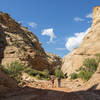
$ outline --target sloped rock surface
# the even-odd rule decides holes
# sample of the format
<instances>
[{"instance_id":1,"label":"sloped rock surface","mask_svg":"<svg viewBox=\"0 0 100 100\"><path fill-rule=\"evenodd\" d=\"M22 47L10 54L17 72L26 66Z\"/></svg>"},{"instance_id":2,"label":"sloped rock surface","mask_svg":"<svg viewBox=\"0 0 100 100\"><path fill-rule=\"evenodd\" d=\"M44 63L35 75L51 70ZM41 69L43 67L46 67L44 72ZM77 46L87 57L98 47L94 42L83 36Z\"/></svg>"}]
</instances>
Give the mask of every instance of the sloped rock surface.
<instances>
[{"instance_id":1,"label":"sloped rock surface","mask_svg":"<svg viewBox=\"0 0 100 100\"><path fill-rule=\"evenodd\" d=\"M18 61L22 62L24 65L29 67L29 66L33 68L38 70L49 69L53 70L53 69L59 65L61 65L61 61L60 57L52 54L52 55L45 53L44 49L42 48L41 44L36 36L25 27L22 26L14 20L6 13L4 13L0 12L0 61L2 65L5 65L12 62L17 60Z\"/></svg>"},{"instance_id":2,"label":"sloped rock surface","mask_svg":"<svg viewBox=\"0 0 100 100\"><path fill-rule=\"evenodd\" d=\"M64 73L68 73L68 75L69 75L74 72L78 69L79 69L79 68L82 64L85 58L93 57L96 55L94 54L100 53L100 6L96 6L98 7L94 7L93 12L93 23L88 33L84 38L83 41L79 47L80 48L75 49L70 53L66 56L64 57L62 63L63 63L62 66L62 70Z\"/></svg>"}]
</instances>

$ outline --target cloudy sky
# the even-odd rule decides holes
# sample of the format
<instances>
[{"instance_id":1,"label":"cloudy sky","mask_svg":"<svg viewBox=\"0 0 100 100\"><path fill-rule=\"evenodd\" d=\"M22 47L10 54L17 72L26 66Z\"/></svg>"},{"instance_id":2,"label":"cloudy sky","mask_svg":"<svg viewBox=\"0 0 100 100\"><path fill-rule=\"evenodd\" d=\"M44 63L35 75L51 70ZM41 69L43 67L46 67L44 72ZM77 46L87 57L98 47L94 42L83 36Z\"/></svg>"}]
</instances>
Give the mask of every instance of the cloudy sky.
<instances>
[{"instance_id":1,"label":"cloudy sky","mask_svg":"<svg viewBox=\"0 0 100 100\"><path fill-rule=\"evenodd\" d=\"M82 41L82 40L84 37L88 32L92 23L92 10L94 6L100 5L100 0L0 0L0 11L6 12L10 14L12 18L13 18L24 26L28 27L28 29L35 33L38 38L39 38L40 42L42 42L42 46L44 47L45 51L51 52L55 54L57 54L62 57L67 54L75 48L77 48L80 44Z\"/></svg>"}]
</instances>

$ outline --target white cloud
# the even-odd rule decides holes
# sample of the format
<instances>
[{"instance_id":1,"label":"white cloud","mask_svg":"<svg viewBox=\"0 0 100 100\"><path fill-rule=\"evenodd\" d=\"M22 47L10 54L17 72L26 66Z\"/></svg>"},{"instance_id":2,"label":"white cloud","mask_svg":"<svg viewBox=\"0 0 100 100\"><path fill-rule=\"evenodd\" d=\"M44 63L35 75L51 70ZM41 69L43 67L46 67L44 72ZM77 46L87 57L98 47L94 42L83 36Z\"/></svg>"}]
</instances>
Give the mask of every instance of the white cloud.
<instances>
[{"instance_id":1,"label":"white cloud","mask_svg":"<svg viewBox=\"0 0 100 100\"><path fill-rule=\"evenodd\" d=\"M79 17L76 17L75 16L74 21L79 22L80 22L85 20Z\"/></svg>"},{"instance_id":2,"label":"white cloud","mask_svg":"<svg viewBox=\"0 0 100 100\"><path fill-rule=\"evenodd\" d=\"M48 28L50 29L45 29L42 31L42 35L46 35L50 37L50 38L49 42L46 43L52 43L54 38L56 37L54 33L54 29L52 28Z\"/></svg>"},{"instance_id":3,"label":"white cloud","mask_svg":"<svg viewBox=\"0 0 100 100\"><path fill-rule=\"evenodd\" d=\"M86 15L86 18L92 18L93 14L91 13L90 13Z\"/></svg>"},{"instance_id":4,"label":"white cloud","mask_svg":"<svg viewBox=\"0 0 100 100\"><path fill-rule=\"evenodd\" d=\"M85 35L89 32L90 28L89 27L86 31L78 33L75 33L73 37L69 37L66 42L65 47L68 49L66 50L72 51L73 49L78 47L82 41Z\"/></svg>"},{"instance_id":5,"label":"white cloud","mask_svg":"<svg viewBox=\"0 0 100 100\"><path fill-rule=\"evenodd\" d=\"M56 50L62 51L66 50L66 48L56 48Z\"/></svg>"},{"instance_id":6,"label":"white cloud","mask_svg":"<svg viewBox=\"0 0 100 100\"><path fill-rule=\"evenodd\" d=\"M29 22L28 25L32 28L36 28L37 26L38 25L34 22Z\"/></svg>"}]
</instances>

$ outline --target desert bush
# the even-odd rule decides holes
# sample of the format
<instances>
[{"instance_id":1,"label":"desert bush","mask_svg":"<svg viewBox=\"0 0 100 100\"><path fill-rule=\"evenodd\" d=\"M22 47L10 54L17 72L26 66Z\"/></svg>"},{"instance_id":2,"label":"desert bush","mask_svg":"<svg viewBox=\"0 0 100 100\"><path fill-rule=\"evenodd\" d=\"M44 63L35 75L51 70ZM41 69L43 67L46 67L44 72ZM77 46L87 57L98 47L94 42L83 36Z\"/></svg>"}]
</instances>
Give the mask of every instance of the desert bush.
<instances>
[{"instance_id":1,"label":"desert bush","mask_svg":"<svg viewBox=\"0 0 100 100\"><path fill-rule=\"evenodd\" d=\"M10 77L14 79L19 83L21 80L21 75L24 69L24 66L20 63L17 61L13 62L11 64L4 66L0 65L0 69L4 72Z\"/></svg>"},{"instance_id":2,"label":"desert bush","mask_svg":"<svg viewBox=\"0 0 100 100\"><path fill-rule=\"evenodd\" d=\"M87 81L92 77L93 73L94 72L88 71L80 71L78 75L78 78L80 78L86 81Z\"/></svg>"},{"instance_id":3,"label":"desert bush","mask_svg":"<svg viewBox=\"0 0 100 100\"><path fill-rule=\"evenodd\" d=\"M26 73L32 76L37 76L35 75L39 74L39 71L35 70L31 68L27 68L23 71Z\"/></svg>"},{"instance_id":4,"label":"desert bush","mask_svg":"<svg viewBox=\"0 0 100 100\"><path fill-rule=\"evenodd\" d=\"M49 76L49 70L47 69L45 69L39 73L40 75L41 76L42 76L46 78L50 77Z\"/></svg>"},{"instance_id":5,"label":"desert bush","mask_svg":"<svg viewBox=\"0 0 100 100\"><path fill-rule=\"evenodd\" d=\"M41 79L40 75L38 73L35 77L38 79Z\"/></svg>"},{"instance_id":6,"label":"desert bush","mask_svg":"<svg viewBox=\"0 0 100 100\"><path fill-rule=\"evenodd\" d=\"M62 71L58 68L56 69L55 70L55 76L58 77L64 78L65 77Z\"/></svg>"},{"instance_id":7,"label":"desert bush","mask_svg":"<svg viewBox=\"0 0 100 100\"><path fill-rule=\"evenodd\" d=\"M11 78L15 79L18 83L21 81L21 75L24 69L24 67L20 62L16 61L14 62L13 62L5 67L4 69L4 73L5 71L7 75L8 74Z\"/></svg>"},{"instance_id":8,"label":"desert bush","mask_svg":"<svg viewBox=\"0 0 100 100\"><path fill-rule=\"evenodd\" d=\"M78 75L76 73L72 73L71 76L71 80L79 78L78 77Z\"/></svg>"},{"instance_id":9,"label":"desert bush","mask_svg":"<svg viewBox=\"0 0 100 100\"><path fill-rule=\"evenodd\" d=\"M82 79L88 81L92 76L97 69L98 65L98 61L96 59L92 58L89 58L85 59L82 66L76 71L80 72L76 75L75 73L71 75L71 79L81 78Z\"/></svg>"},{"instance_id":10,"label":"desert bush","mask_svg":"<svg viewBox=\"0 0 100 100\"><path fill-rule=\"evenodd\" d=\"M16 62L13 62L7 66L7 70L8 72L7 73L11 76L13 76L11 77L18 75L19 73L20 75L23 70L24 70L24 66L20 63L18 61L14 61Z\"/></svg>"},{"instance_id":11,"label":"desert bush","mask_svg":"<svg viewBox=\"0 0 100 100\"><path fill-rule=\"evenodd\" d=\"M84 60L83 65L84 67L85 65L85 69L89 71L94 72L97 70L98 64L94 58L88 58Z\"/></svg>"},{"instance_id":12,"label":"desert bush","mask_svg":"<svg viewBox=\"0 0 100 100\"><path fill-rule=\"evenodd\" d=\"M88 58L84 60L83 64L84 65L80 67L79 70L78 78L80 78L87 81L89 80L97 69L98 65L98 61L97 63L96 59L92 58Z\"/></svg>"},{"instance_id":13,"label":"desert bush","mask_svg":"<svg viewBox=\"0 0 100 100\"><path fill-rule=\"evenodd\" d=\"M42 70L44 71L39 71L31 68L27 68L23 71L26 73L30 75L35 77L39 77L39 79L47 79L48 80L50 76L49 74L49 70L47 69Z\"/></svg>"}]
</instances>

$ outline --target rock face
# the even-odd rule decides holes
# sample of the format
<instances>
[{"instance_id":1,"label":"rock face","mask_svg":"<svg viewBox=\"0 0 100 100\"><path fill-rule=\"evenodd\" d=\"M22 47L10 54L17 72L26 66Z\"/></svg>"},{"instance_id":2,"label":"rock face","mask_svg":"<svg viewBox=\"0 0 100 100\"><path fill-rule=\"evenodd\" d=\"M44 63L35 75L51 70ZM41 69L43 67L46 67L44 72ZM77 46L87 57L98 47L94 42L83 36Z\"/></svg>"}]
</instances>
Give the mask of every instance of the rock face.
<instances>
[{"instance_id":1,"label":"rock face","mask_svg":"<svg viewBox=\"0 0 100 100\"><path fill-rule=\"evenodd\" d=\"M31 32L25 27L23 27L9 16L7 13L4 13L0 12L0 63L4 65L12 62L17 60L21 62L25 65L29 67L29 66L39 70L48 69L52 70L59 65L61 65L61 61L60 57L52 54L53 55L51 55L47 53L46 54L44 50L41 45L41 44L35 35Z\"/></svg>"},{"instance_id":2,"label":"rock face","mask_svg":"<svg viewBox=\"0 0 100 100\"><path fill-rule=\"evenodd\" d=\"M100 6L96 6L95 8L94 6L93 13L93 23L88 33L84 38L82 43L80 44L79 48L73 50L73 51L63 58L62 65L62 70L65 74L67 71L68 75L69 75L74 72L78 69L79 69L79 68L82 64L84 59L86 58L95 56L95 54L100 53Z\"/></svg>"}]
</instances>

